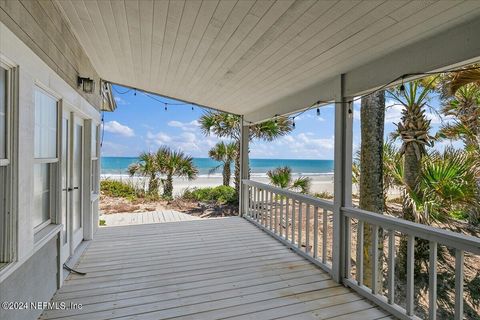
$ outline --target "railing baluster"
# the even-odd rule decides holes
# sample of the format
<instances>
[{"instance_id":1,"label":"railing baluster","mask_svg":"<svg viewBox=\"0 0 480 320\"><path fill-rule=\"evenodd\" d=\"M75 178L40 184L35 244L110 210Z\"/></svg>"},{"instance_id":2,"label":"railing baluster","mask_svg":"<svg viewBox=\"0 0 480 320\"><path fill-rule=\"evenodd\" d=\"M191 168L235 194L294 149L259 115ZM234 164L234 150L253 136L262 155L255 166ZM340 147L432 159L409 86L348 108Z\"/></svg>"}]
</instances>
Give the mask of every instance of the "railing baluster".
<instances>
[{"instance_id":1,"label":"railing baluster","mask_svg":"<svg viewBox=\"0 0 480 320\"><path fill-rule=\"evenodd\" d=\"M292 199L292 216L291 231L291 235L292 241L291 239L292 244L295 244L295 231L296 213L296 200L294 199Z\"/></svg>"},{"instance_id":2,"label":"railing baluster","mask_svg":"<svg viewBox=\"0 0 480 320\"><path fill-rule=\"evenodd\" d=\"M288 239L289 233L289 225L290 221L289 214L289 204L290 200L287 196L286 198L285 219L286 220L285 229L285 239L289 240Z\"/></svg>"},{"instance_id":3,"label":"railing baluster","mask_svg":"<svg viewBox=\"0 0 480 320\"><path fill-rule=\"evenodd\" d=\"M408 235L407 242L407 275L406 298L406 312L408 316L412 316L414 313L414 255L415 237L411 235Z\"/></svg>"},{"instance_id":4,"label":"railing baluster","mask_svg":"<svg viewBox=\"0 0 480 320\"><path fill-rule=\"evenodd\" d=\"M257 192L258 188L255 187L253 191L254 194L253 205L252 219L256 219L257 202Z\"/></svg>"},{"instance_id":5,"label":"railing baluster","mask_svg":"<svg viewBox=\"0 0 480 320\"><path fill-rule=\"evenodd\" d=\"M261 195L262 191L260 188L257 191L257 215L256 219L259 223L260 221L260 216L262 209L262 202L260 198L260 193Z\"/></svg>"},{"instance_id":6,"label":"railing baluster","mask_svg":"<svg viewBox=\"0 0 480 320\"><path fill-rule=\"evenodd\" d=\"M281 237L283 237L283 204L284 200L283 196L281 196L280 201L280 216L279 221L280 219L279 231Z\"/></svg>"},{"instance_id":7,"label":"railing baluster","mask_svg":"<svg viewBox=\"0 0 480 320\"><path fill-rule=\"evenodd\" d=\"M325 264L326 264L327 258L327 246L328 226L328 213L326 209L324 209L323 212L323 218L322 237L322 263Z\"/></svg>"},{"instance_id":8,"label":"railing baluster","mask_svg":"<svg viewBox=\"0 0 480 320\"><path fill-rule=\"evenodd\" d=\"M372 252L372 285L371 283L372 288L372 292L373 294L377 294L379 289L378 282L379 261L378 256L378 252L379 248L378 239L379 227L376 225L372 225L372 244L371 248Z\"/></svg>"},{"instance_id":9,"label":"railing baluster","mask_svg":"<svg viewBox=\"0 0 480 320\"><path fill-rule=\"evenodd\" d=\"M278 234L278 198L277 200L278 196L276 194L274 199L275 203L274 218L274 230L275 234Z\"/></svg>"},{"instance_id":10,"label":"railing baluster","mask_svg":"<svg viewBox=\"0 0 480 320\"><path fill-rule=\"evenodd\" d=\"M357 237L357 248L356 269L357 275L356 273L358 285L361 286L363 285L363 258L364 236L364 222L359 220L358 222Z\"/></svg>"},{"instance_id":11,"label":"railing baluster","mask_svg":"<svg viewBox=\"0 0 480 320\"><path fill-rule=\"evenodd\" d=\"M247 191L248 199L246 209L246 214L249 218L251 215L251 209L252 199L251 186L247 186Z\"/></svg>"},{"instance_id":12,"label":"railing baluster","mask_svg":"<svg viewBox=\"0 0 480 320\"><path fill-rule=\"evenodd\" d=\"M298 226L298 241L297 245L301 250L302 242L302 231L303 223L302 218L303 220L302 211L302 203L303 202L299 201L299 205Z\"/></svg>"},{"instance_id":13,"label":"railing baluster","mask_svg":"<svg viewBox=\"0 0 480 320\"><path fill-rule=\"evenodd\" d=\"M264 211L263 220L262 224L266 227L267 225L268 209L269 211L268 202L268 192L269 191L265 190L264 195Z\"/></svg>"},{"instance_id":14,"label":"railing baluster","mask_svg":"<svg viewBox=\"0 0 480 320\"><path fill-rule=\"evenodd\" d=\"M318 207L315 206L314 209L314 226L313 231L314 233L313 256L316 260L318 257L318 216Z\"/></svg>"},{"instance_id":15,"label":"railing baluster","mask_svg":"<svg viewBox=\"0 0 480 320\"><path fill-rule=\"evenodd\" d=\"M464 280L464 251L456 248L455 253L455 320L462 320L464 313L463 311L464 307L463 294Z\"/></svg>"},{"instance_id":16,"label":"railing baluster","mask_svg":"<svg viewBox=\"0 0 480 320\"><path fill-rule=\"evenodd\" d=\"M305 247L305 252L308 254L310 251L310 247L309 249L310 243L310 205L308 204L306 204L306 227L305 234L306 238Z\"/></svg>"},{"instance_id":17,"label":"railing baluster","mask_svg":"<svg viewBox=\"0 0 480 320\"><path fill-rule=\"evenodd\" d=\"M394 296L395 266L395 231L391 230L389 230L388 255L388 276L387 274L388 280L387 279L388 285L388 290L387 299L389 304L393 304L394 302Z\"/></svg>"},{"instance_id":18,"label":"railing baluster","mask_svg":"<svg viewBox=\"0 0 480 320\"><path fill-rule=\"evenodd\" d=\"M269 229L272 230L273 230L273 216L274 210L273 203L274 193L272 192L270 192L269 201L269 208L270 206L269 213Z\"/></svg>"},{"instance_id":19,"label":"railing baluster","mask_svg":"<svg viewBox=\"0 0 480 320\"><path fill-rule=\"evenodd\" d=\"M265 200L265 196L266 190L262 189L261 192L261 209L260 224L264 225L264 220L266 212L265 213L266 209Z\"/></svg>"},{"instance_id":20,"label":"railing baluster","mask_svg":"<svg viewBox=\"0 0 480 320\"><path fill-rule=\"evenodd\" d=\"M350 279L351 275L351 218L347 217L345 217L345 266L345 277Z\"/></svg>"},{"instance_id":21,"label":"railing baluster","mask_svg":"<svg viewBox=\"0 0 480 320\"><path fill-rule=\"evenodd\" d=\"M431 240L429 243L429 301L429 320L436 320L437 292L437 243Z\"/></svg>"}]
</instances>

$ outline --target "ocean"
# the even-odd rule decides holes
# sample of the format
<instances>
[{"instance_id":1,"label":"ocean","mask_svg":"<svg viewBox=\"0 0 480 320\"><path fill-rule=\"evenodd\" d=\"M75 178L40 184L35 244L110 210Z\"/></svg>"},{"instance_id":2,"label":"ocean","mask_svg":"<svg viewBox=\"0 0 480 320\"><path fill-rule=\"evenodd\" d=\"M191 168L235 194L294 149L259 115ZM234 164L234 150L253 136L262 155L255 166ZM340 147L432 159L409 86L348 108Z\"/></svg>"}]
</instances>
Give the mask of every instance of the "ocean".
<instances>
[{"instance_id":1,"label":"ocean","mask_svg":"<svg viewBox=\"0 0 480 320\"><path fill-rule=\"evenodd\" d=\"M278 167L287 166L291 168L294 175L327 175L333 173L333 160L314 160L292 159L250 159L251 176L266 176L267 170L272 170ZM128 175L127 169L129 165L138 161L138 158L134 157L101 157L101 174L105 176L110 175ZM208 158L194 158L193 160L199 171L199 176L217 175L221 176L221 168L217 169L214 173L210 173L211 169L217 167L220 163ZM232 174L233 172L233 165L232 167Z\"/></svg>"}]
</instances>

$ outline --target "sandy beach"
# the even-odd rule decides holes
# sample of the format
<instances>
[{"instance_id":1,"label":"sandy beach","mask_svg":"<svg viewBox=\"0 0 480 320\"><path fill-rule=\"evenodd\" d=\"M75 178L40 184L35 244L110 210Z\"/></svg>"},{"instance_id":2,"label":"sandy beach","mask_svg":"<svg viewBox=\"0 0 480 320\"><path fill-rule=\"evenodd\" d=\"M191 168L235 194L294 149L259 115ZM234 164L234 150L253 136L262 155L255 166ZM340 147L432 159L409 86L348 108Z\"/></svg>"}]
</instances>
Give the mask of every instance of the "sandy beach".
<instances>
[{"instance_id":1,"label":"sandy beach","mask_svg":"<svg viewBox=\"0 0 480 320\"><path fill-rule=\"evenodd\" d=\"M187 189L210 187L218 186L222 184L222 177L218 175L212 175L208 176L200 176L191 181L181 178L174 178L174 195L177 196L183 193ZM315 175L309 176L311 179L311 187L310 192L313 193L327 192L333 194L333 174L323 174L321 175ZM139 187L143 187L147 181L145 178L133 177L122 175L102 175L102 179L109 179L120 180L131 183ZM251 176L252 180L267 184L269 183L269 179L265 176ZM355 192L356 187L352 186ZM233 180L232 182L231 181L233 187Z\"/></svg>"}]
</instances>

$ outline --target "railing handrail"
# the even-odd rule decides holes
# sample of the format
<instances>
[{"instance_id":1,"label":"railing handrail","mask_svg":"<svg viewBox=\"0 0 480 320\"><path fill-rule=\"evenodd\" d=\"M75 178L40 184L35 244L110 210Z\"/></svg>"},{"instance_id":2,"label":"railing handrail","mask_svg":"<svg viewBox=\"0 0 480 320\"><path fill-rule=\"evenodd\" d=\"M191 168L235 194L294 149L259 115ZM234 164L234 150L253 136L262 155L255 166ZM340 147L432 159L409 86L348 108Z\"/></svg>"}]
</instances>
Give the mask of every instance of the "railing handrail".
<instances>
[{"instance_id":1,"label":"railing handrail","mask_svg":"<svg viewBox=\"0 0 480 320\"><path fill-rule=\"evenodd\" d=\"M348 217L358 219L385 229L397 231L417 237L425 240L434 241L440 244L446 245L456 249L460 249L471 253L480 254L480 238L459 233L413 222L391 216L378 214L352 207L344 207L340 210Z\"/></svg>"},{"instance_id":2,"label":"railing handrail","mask_svg":"<svg viewBox=\"0 0 480 320\"><path fill-rule=\"evenodd\" d=\"M415 314L415 252L416 238L427 240L429 249L428 268L429 279L428 292L429 297L428 308L429 319L434 319L437 312L437 246L442 245L455 250L455 320L463 320L464 310L463 306L465 251L480 256L480 238L413 222L387 215L378 214L353 207L334 207L333 203L310 196L249 180L243 180L244 202L244 217L329 273L334 277L340 264L344 264L344 270L340 270L341 278L335 281L342 282L397 317L404 320L419 319ZM405 307L398 305L395 301L395 276L397 248L396 239L399 233L406 239L406 287L405 291L406 297ZM388 257L386 254L387 291L382 293L377 280L382 269L379 260L380 243L384 243L388 238ZM370 241L371 265L371 283L364 283L364 269L365 241ZM356 223L356 259L352 260L352 223ZM335 228L342 236L333 239L329 233L329 210L334 217L330 224L335 235ZM365 226L371 229L371 239L365 240ZM313 248L309 245L313 231ZM328 262L329 257L327 246L331 249L331 258ZM321 245L321 260L319 256L319 240ZM355 263L355 273L352 272L352 263ZM320 230L322 234L321 240L319 234ZM287 235L290 228L290 237ZM332 244L337 240L337 245ZM320 213L319 208L323 208Z\"/></svg>"},{"instance_id":3,"label":"railing handrail","mask_svg":"<svg viewBox=\"0 0 480 320\"><path fill-rule=\"evenodd\" d=\"M272 191L277 194L282 195L309 205L321 207L328 210L333 211L333 202L328 201L304 194L280 188L266 184L255 181L249 180L242 180L245 185L247 185L259 188L270 191Z\"/></svg>"}]
</instances>

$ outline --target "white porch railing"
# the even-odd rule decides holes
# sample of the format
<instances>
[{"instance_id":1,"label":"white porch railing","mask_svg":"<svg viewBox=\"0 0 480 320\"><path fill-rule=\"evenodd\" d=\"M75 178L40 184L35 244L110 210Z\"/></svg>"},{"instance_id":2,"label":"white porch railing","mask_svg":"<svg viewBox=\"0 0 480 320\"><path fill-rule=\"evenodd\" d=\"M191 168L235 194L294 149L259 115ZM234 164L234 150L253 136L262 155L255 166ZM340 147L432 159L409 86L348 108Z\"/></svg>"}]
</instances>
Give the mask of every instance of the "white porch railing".
<instances>
[{"instance_id":1,"label":"white porch railing","mask_svg":"<svg viewBox=\"0 0 480 320\"><path fill-rule=\"evenodd\" d=\"M429 243L429 255L428 272L429 276L428 291L429 295L428 310L429 319L436 319L437 309L437 246L445 246L455 251L455 320L463 319L464 287L464 272L465 252L475 255L480 255L480 239L437 228L423 225L388 216L377 214L354 208L341 208L342 219L333 219L334 203L249 180L243 180L244 195L243 199L244 217L301 255L331 274L334 255L344 255L339 261L344 261L345 265L342 272L343 283L399 318L404 319L420 319L414 315L415 302L414 297L415 239L422 239ZM406 275L406 308L395 303L395 259L398 246L396 241L400 236L407 240ZM383 282L375 280L367 284L363 284L364 272L363 268L365 231L367 227L371 229L371 245L369 245L372 264L371 279L379 279L379 272L386 271L386 288L381 288ZM332 234L336 228L344 228L341 232L342 236L342 246L334 246ZM379 249L384 243L388 253L384 255L381 263L378 255L383 254L383 248ZM353 251L356 259L352 259L352 239L356 242ZM334 225L335 220L345 222L340 226ZM352 230L357 230L354 238Z\"/></svg>"}]
</instances>

